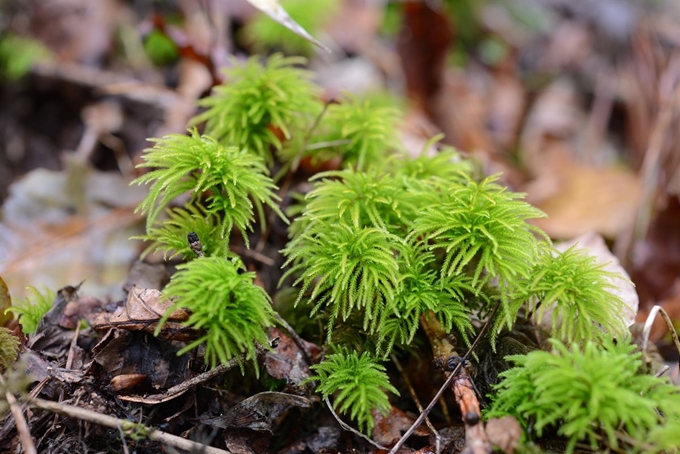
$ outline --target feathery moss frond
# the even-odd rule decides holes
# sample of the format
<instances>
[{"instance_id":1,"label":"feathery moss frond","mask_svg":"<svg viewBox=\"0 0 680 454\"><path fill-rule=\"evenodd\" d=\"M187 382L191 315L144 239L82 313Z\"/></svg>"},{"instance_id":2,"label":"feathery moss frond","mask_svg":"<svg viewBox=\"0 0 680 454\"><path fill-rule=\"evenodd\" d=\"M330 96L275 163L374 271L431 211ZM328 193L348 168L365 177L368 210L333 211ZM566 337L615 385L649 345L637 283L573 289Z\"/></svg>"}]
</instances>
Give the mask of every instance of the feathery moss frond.
<instances>
[{"instance_id":1,"label":"feathery moss frond","mask_svg":"<svg viewBox=\"0 0 680 454\"><path fill-rule=\"evenodd\" d=\"M320 382L317 389L325 399L339 391L333 406L342 414L350 413L350 417L358 422L360 429L366 433L370 433L374 425L372 411L377 410L384 414L391 408L386 391L399 395L397 389L391 384L383 366L365 352L360 356L355 352L342 352L329 355L320 364L311 366L316 374L308 379Z\"/></svg>"},{"instance_id":2,"label":"feathery moss frond","mask_svg":"<svg viewBox=\"0 0 680 454\"><path fill-rule=\"evenodd\" d=\"M502 319L509 328L516 316L511 312L507 294L519 284L519 280L529 276L538 250L538 241L533 232L541 232L527 223L527 219L543 217L544 213L522 200L524 194L514 193L495 183L498 176L487 177L479 183L464 174L465 183L452 185L446 192L442 204L425 208L416 219L409 239L422 239L434 249L444 249L445 257L441 271L443 276L456 276L471 268L472 284L479 291L486 284L496 277L501 289L501 309Z\"/></svg>"},{"instance_id":3,"label":"feathery moss frond","mask_svg":"<svg viewBox=\"0 0 680 454\"><path fill-rule=\"evenodd\" d=\"M147 233L149 233L159 213L175 198L191 190L191 203L197 202L205 193L209 193L207 209L211 213L215 213L221 216L220 227L220 235L225 238L234 226L241 231L244 236L254 221L254 207L259 210L264 203L285 220L277 204L279 198L273 191L277 189L269 176L266 168L260 159L246 151L235 147L224 147L211 137L201 136L194 128L189 135L172 134L159 139L152 139L155 143L153 148L145 150L144 161L138 167L155 169L134 180L133 184L151 184L149 193L136 210L147 216Z\"/></svg>"},{"instance_id":4,"label":"feathery moss frond","mask_svg":"<svg viewBox=\"0 0 680 454\"><path fill-rule=\"evenodd\" d=\"M44 289L44 294L34 287L30 286L26 288L33 293L33 298L26 298L17 304L10 307L5 310L13 313L15 317L19 317L19 321L22 327L22 331L26 334L34 334L39 323L43 316L52 308L53 302L56 297L56 293L49 289Z\"/></svg>"},{"instance_id":5,"label":"feathery moss frond","mask_svg":"<svg viewBox=\"0 0 680 454\"><path fill-rule=\"evenodd\" d=\"M374 330L388 302L393 300L398 283L398 265L394 254L403 247L403 241L398 237L380 229L368 227L360 228L343 224L329 224L319 223L313 231L308 231L289 243L282 253L288 258L284 266L295 263L284 275L282 280L294 273L302 272L293 285L303 284L298 297L298 302L309 289L313 289L309 301L316 303L313 314L323 306L329 306L332 315L328 327L330 335L334 320L339 316L345 321L354 310L364 310L364 329Z\"/></svg>"},{"instance_id":6,"label":"feathery moss frond","mask_svg":"<svg viewBox=\"0 0 680 454\"><path fill-rule=\"evenodd\" d=\"M306 197L306 205L302 221L337 223L338 222L357 227L369 226L394 231L406 221L401 218L415 216L416 208L410 204L404 190L398 186L397 181L390 175L374 170L363 172L348 169L341 171L322 172L311 179L316 180L314 188Z\"/></svg>"},{"instance_id":7,"label":"feathery moss frond","mask_svg":"<svg viewBox=\"0 0 680 454\"><path fill-rule=\"evenodd\" d=\"M163 291L164 297L177 298L175 302L165 313L157 329L157 333L173 311L179 308L185 308L191 311L191 315L184 325L197 329L206 331L203 335L179 351L180 355L204 343L206 362L214 367L219 363L223 364L245 352L248 358L256 362L256 341L267 345L267 329L273 323L273 313L269 296L262 288L254 284L255 272L240 272L238 264L220 257L205 257L177 266L178 270Z\"/></svg>"},{"instance_id":8,"label":"feathery moss frond","mask_svg":"<svg viewBox=\"0 0 680 454\"><path fill-rule=\"evenodd\" d=\"M295 66L306 62L301 58L285 58L278 54L274 54L263 64L253 57L243 64L236 63L225 72L226 79L225 83L214 88L212 95L198 102L208 110L193 119L192 124L206 122L205 133L224 143L244 148L261 157L266 164L271 164L274 160L269 148L282 149L282 139L289 140L293 135L307 130L323 107L319 97L319 88L310 82L311 73ZM276 134L280 131L282 138Z\"/></svg>"},{"instance_id":9,"label":"feathery moss frond","mask_svg":"<svg viewBox=\"0 0 680 454\"><path fill-rule=\"evenodd\" d=\"M421 316L434 316L438 319L445 331L450 332L455 326L463 340L467 343L473 330L470 320L470 313L465 304L466 294L472 294L476 291L470 284L470 278L464 274L453 276L442 276L430 266L436 260L433 254L420 245L415 246L409 245L399 257L400 273L400 285L393 302L397 315L388 314L382 321L378 329L378 353L387 357L394 345L405 345L411 342L419 326Z\"/></svg>"},{"instance_id":10,"label":"feathery moss frond","mask_svg":"<svg viewBox=\"0 0 680 454\"><path fill-rule=\"evenodd\" d=\"M227 241L221 237L219 221L214 213L210 213L200 204L187 204L183 207L178 207L165 210L168 217L161 222L157 221L147 234L133 237L131 238L152 242L141 255L141 260L150 253L156 253L162 250L164 260L172 259L181 255L184 260L191 260L197 257L195 252L191 248L187 240L187 235L191 232L196 233L202 244L202 251L207 256L220 256L225 257L230 255Z\"/></svg>"},{"instance_id":11,"label":"feathery moss frond","mask_svg":"<svg viewBox=\"0 0 680 454\"><path fill-rule=\"evenodd\" d=\"M428 150L445 135L441 134L431 138L423 147L420 155L413 159L405 153L400 153L390 156L387 162L387 167L397 178L404 177L417 180L433 180L443 184L449 185L453 182L465 183L464 175L470 175L473 171L471 161L462 159L459 152L455 148L448 146L444 146L433 156L428 155Z\"/></svg>"},{"instance_id":12,"label":"feathery moss frond","mask_svg":"<svg viewBox=\"0 0 680 454\"><path fill-rule=\"evenodd\" d=\"M567 453L573 452L576 443L583 440L597 450L600 436L612 447L618 448L620 441L617 435L621 427L635 440L646 441L647 433L666 420L656 411L668 409L671 413L666 415L675 421L680 411L680 391L663 379L638 373L642 367L640 355L627 340L616 342L608 337L601 346L590 341L586 342L582 351L576 343L569 349L557 340L551 340L555 352L534 351L526 355L505 357L517 366L501 374L503 381L495 387L498 392L487 416L492 417L510 414L516 416L527 427L531 426L539 437L546 428L556 428L559 435L568 438Z\"/></svg>"},{"instance_id":13,"label":"feathery moss frond","mask_svg":"<svg viewBox=\"0 0 680 454\"><path fill-rule=\"evenodd\" d=\"M329 106L324 122L329 132L324 137L325 143L340 143L337 145L320 149L313 154L326 156L328 160L332 156L341 156L345 165L351 166L359 170L365 170L374 165L380 165L385 158L399 147L397 125L399 118L399 112L395 108L374 106L367 100L363 101L349 96L345 102Z\"/></svg>"},{"instance_id":14,"label":"feathery moss frond","mask_svg":"<svg viewBox=\"0 0 680 454\"><path fill-rule=\"evenodd\" d=\"M623 276L605 271L604 264L598 264L595 257L588 255L586 251L575 246L561 253L546 244L541 250L533 270L523 289L526 295L524 299L535 319L540 321L547 313L551 317L552 335L568 342L580 342L597 338L605 332L615 336L625 334L626 328L623 317L625 303L618 296L611 292L615 287L614 279L626 280Z\"/></svg>"}]
</instances>

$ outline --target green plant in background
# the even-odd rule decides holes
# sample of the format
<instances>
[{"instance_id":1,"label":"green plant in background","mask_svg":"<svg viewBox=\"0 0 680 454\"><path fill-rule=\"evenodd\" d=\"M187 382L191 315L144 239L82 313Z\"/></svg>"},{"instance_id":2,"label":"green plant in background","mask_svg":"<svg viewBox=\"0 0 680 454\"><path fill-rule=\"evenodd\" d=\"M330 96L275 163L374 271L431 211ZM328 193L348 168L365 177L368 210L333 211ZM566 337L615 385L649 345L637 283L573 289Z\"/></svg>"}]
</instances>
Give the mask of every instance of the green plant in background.
<instances>
[{"instance_id":1,"label":"green plant in background","mask_svg":"<svg viewBox=\"0 0 680 454\"><path fill-rule=\"evenodd\" d=\"M52 308L53 302L56 297L56 292L45 288L43 293L34 287L28 287L34 298L27 298L19 302L5 310L13 313L16 318L17 316L22 327L22 331L26 334L34 334L39 323L43 316Z\"/></svg>"},{"instance_id":2,"label":"green plant in background","mask_svg":"<svg viewBox=\"0 0 680 454\"><path fill-rule=\"evenodd\" d=\"M225 238L235 226L240 231L247 243L246 233L251 227L254 220L254 209L260 213L260 218L264 224L263 204L268 206L284 220L286 219L277 206L278 196L273 192L276 188L261 160L244 149L222 145L211 137L199 135L194 129L189 136L172 134L159 139L152 139L155 143L155 147L145 150L143 157L144 161L137 168L155 168L134 180L132 184L151 184L149 193L136 210L147 217L147 233L153 228L154 222L162 210L175 198L186 193L191 192L191 203L195 203L207 193L206 208L208 213L212 213L219 217L219 230L221 237ZM155 239L152 235L147 239Z\"/></svg>"},{"instance_id":3,"label":"green plant in background","mask_svg":"<svg viewBox=\"0 0 680 454\"><path fill-rule=\"evenodd\" d=\"M170 283L163 290L164 297L175 298L175 302L165 313L156 331L158 333L171 314L177 309L184 308L191 310L191 315L184 325L204 332L201 336L181 349L177 354L182 354L204 343L206 362L214 367L218 364L224 364L246 351L246 358L257 364L255 342L268 345L267 328L273 324L273 312L270 299L265 290L254 284L255 273L242 271L242 265L238 259L230 260L220 257L206 257L178 266L178 272L172 276Z\"/></svg>"},{"instance_id":4,"label":"green plant in background","mask_svg":"<svg viewBox=\"0 0 680 454\"><path fill-rule=\"evenodd\" d=\"M0 77L11 80L15 80L19 79L25 75L36 61L47 58L51 55L50 51L38 41L31 39L11 34L7 34L0 39Z\"/></svg>"},{"instance_id":5,"label":"green plant in background","mask_svg":"<svg viewBox=\"0 0 680 454\"><path fill-rule=\"evenodd\" d=\"M284 142L297 134L302 134L309 128L322 109L318 88L310 82L311 73L296 66L305 63L303 58L285 58L278 54L271 56L263 65L255 56L243 64L236 63L225 72L226 79L225 83L214 88L212 95L200 101L200 105L208 109L193 119L192 124L206 122L204 132L221 143L242 148L260 156L267 165L274 163L271 149L281 150Z\"/></svg>"},{"instance_id":6,"label":"green plant in background","mask_svg":"<svg viewBox=\"0 0 680 454\"><path fill-rule=\"evenodd\" d=\"M575 246L562 253L558 252L548 245L544 245L539 253L532 273L522 290L526 296L517 300L525 303L536 321L540 321L547 313L550 317L552 335L568 342L580 342L597 338L606 333L617 336L624 335L627 330L623 319L624 309L624 302L611 291L615 289L615 280L624 278L618 274L604 271L604 264L598 264L595 258Z\"/></svg>"},{"instance_id":7,"label":"green plant in background","mask_svg":"<svg viewBox=\"0 0 680 454\"><path fill-rule=\"evenodd\" d=\"M314 45L307 40L294 33L282 25L276 22L260 11L244 28L241 35L244 41L258 52L262 53L267 50L281 50L288 54L310 56L314 51ZM318 36L322 27L335 13L339 7L339 0L282 0L281 5L288 13L292 19L313 36Z\"/></svg>"},{"instance_id":8,"label":"green plant in background","mask_svg":"<svg viewBox=\"0 0 680 454\"><path fill-rule=\"evenodd\" d=\"M159 66L163 66L171 63L175 61L179 58L179 50L176 44L162 31L154 28L144 39L143 47L145 52L153 64Z\"/></svg>"},{"instance_id":9,"label":"green plant in background","mask_svg":"<svg viewBox=\"0 0 680 454\"><path fill-rule=\"evenodd\" d=\"M534 351L526 355L507 356L517 366L501 374L504 379L496 388L497 392L487 416L494 417L511 414L539 437L548 429L556 429L558 434L568 439L567 452L571 453L579 441L587 442L594 450L604 443L614 448L626 447L635 453L648 442L655 442L647 436L660 425L670 422L677 425L680 420L680 391L664 379L639 373L642 367L641 355L627 338L616 341L607 337L601 345L588 340L581 349L576 343L569 349L558 340L551 340L554 352Z\"/></svg>"},{"instance_id":10,"label":"green plant in background","mask_svg":"<svg viewBox=\"0 0 680 454\"><path fill-rule=\"evenodd\" d=\"M319 364L311 367L316 374L308 379L320 382L317 390L326 399L335 393L339 392L333 404L342 414L349 413L351 418L357 420L361 430L370 433L374 424L372 411L377 410L384 414L391 408L386 391L399 395L398 390L391 384L383 366L365 352L360 355L355 351L353 352L342 352L329 355Z\"/></svg>"}]
</instances>

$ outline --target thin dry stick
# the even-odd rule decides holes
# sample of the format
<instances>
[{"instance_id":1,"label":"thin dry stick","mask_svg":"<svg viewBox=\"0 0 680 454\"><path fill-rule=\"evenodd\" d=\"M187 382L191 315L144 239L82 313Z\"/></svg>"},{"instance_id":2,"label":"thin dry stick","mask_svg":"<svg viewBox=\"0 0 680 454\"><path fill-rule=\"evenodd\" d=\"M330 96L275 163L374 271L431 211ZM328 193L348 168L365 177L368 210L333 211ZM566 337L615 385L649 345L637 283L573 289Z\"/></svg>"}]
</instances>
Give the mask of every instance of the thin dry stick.
<instances>
[{"instance_id":1,"label":"thin dry stick","mask_svg":"<svg viewBox=\"0 0 680 454\"><path fill-rule=\"evenodd\" d=\"M6 398L10 406L11 412L15 421L19 439L25 453L28 454L37 454L37 451L33 442L28 425L25 419L20 406L15 397L11 392L6 392Z\"/></svg>"},{"instance_id":2,"label":"thin dry stick","mask_svg":"<svg viewBox=\"0 0 680 454\"><path fill-rule=\"evenodd\" d=\"M10 409L15 422L20 442L26 454L37 454L37 451L33 442L28 425L24 417L23 412L15 397L11 392L7 391L5 396L7 401L10 406ZM3 376L0 374L0 381L5 388L6 384Z\"/></svg>"},{"instance_id":3,"label":"thin dry stick","mask_svg":"<svg viewBox=\"0 0 680 454\"><path fill-rule=\"evenodd\" d=\"M149 428L131 421L121 419L99 413L79 407L41 399L34 398L27 401L31 407L42 409L69 417L91 422L114 429L121 428L124 430L135 429L140 430L145 433L149 440L156 441L175 448L193 452L201 452L207 454L227 454L231 452L229 451L209 446L176 436L153 428Z\"/></svg>"},{"instance_id":4,"label":"thin dry stick","mask_svg":"<svg viewBox=\"0 0 680 454\"><path fill-rule=\"evenodd\" d=\"M4 426L0 430L0 440L5 439L8 435L14 428L16 424L16 422L14 418L5 421ZM33 397L39 395L39 394L47 383L51 380L50 375L39 382L29 393L29 397ZM27 405L23 403L20 408L23 413Z\"/></svg>"},{"instance_id":5,"label":"thin dry stick","mask_svg":"<svg viewBox=\"0 0 680 454\"><path fill-rule=\"evenodd\" d=\"M149 404L157 404L168 401L180 396L193 387L205 382L217 376L234 368L246 360L246 355L243 354L238 357L233 358L225 364L221 364L213 369L198 375L177 385L170 388L163 393L145 396L137 396L133 395L123 396L119 396L120 400ZM267 351L263 346L256 344L256 354L260 359Z\"/></svg>"},{"instance_id":6,"label":"thin dry stick","mask_svg":"<svg viewBox=\"0 0 680 454\"><path fill-rule=\"evenodd\" d=\"M328 398L323 399L334 417L342 428L353 433L358 436L365 440L373 446L381 450L387 450L387 448L375 442L371 439L357 430L350 426L340 419L340 418L335 412L333 408L331 403Z\"/></svg>"},{"instance_id":7,"label":"thin dry stick","mask_svg":"<svg viewBox=\"0 0 680 454\"><path fill-rule=\"evenodd\" d=\"M456 366L433 398L429 404L412 425L390 451L389 454L396 454L407 440L420 425L434 407L446 389L450 387L465 362L468 361L472 353L479 343L490 325L492 320L496 313L500 303L498 303L491 313L487 321L482 328L472 344L460 362Z\"/></svg>"},{"instance_id":8,"label":"thin dry stick","mask_svg":"<svg viewBox=\"0 0 680 454\"><path fill-rule=\"evenodd\" d=\"M125 438L125 434L121 425L117 423L117 428L121 437L123 452L124 450L124 454L129 454L129 450Z\"/></svg>"},{"instance_id":9,"label":"thin dry stick","mask_svg":"<svg viewBox=\"0 0 680 454\"><path fill-rule=\"evenodd\" d=\"M659 313L668 328L668 329L677 351L680 353L680 339L671 319L666 311L660 305L655 305L650 312L645 323L643 330L643 335L642 348L643 352L646 350L654 320Z\"/></svg>"},{"instance_id":10,"label":"thin dry stick","mask_svg":"<svg viewBox=\"0 0 680 454\"><path fill-rule=\"evenodd\" d=\"M323 108L306 134L303 140L303 144L298 151L292 162L292 166L291 167L292 173L296 171L299 165L302 158L303 153L307 150L307 146L311 137L311 136L316 129L327 112L328 108L334 101L332 99L325 103Z\"/></svg>"},{"instance_id":11,"label":"thin dry stick","mask_svg":"<svg viewBox=\"0 0 680 454\"><path fill-rule=\"evenodd\" d=\"M665 374L669 369L670 371L670 366L666 365L664 365L654 376L658 378Z\"/></svg>"},{"instance_id":12,"label":"thin dry stick","mask_svg":"<svg viewBox=\"0 0 680 454\"><path fill-rule=\"evenodd\" d=\"M666 146L668 132L672 126L673 113L680 100L680 56L675 56L669 63L658 83L658 97L660 106L649 139L645 152L644 161L640 172L643 178L643 188L642 201L637 208L635 223L633 227L633 234L625 240L619 255L624 265L629 264L633 246L637 242L647 233L651 220L654 196L656 196L659 177L665 156L670 148Z\"/></svg>"},{"instance_id":13,"label":"thin dry stick","mask_svg":"<svg viewBox=\"0 0 680 454\"><path fill-rule=\"evenodd\" d=\"M391 354L390 357L402 377L411 397L415 403L418 409L422 414L423 408L421 403L408 377L404 371L398 358L393 354ZM436 452L439 453L441 440L438 431L434 427L427 416L424 421L434 436L436 443Z\"/></svg>"},{"instance_id":14,"label":"thin dry stick","mask_svg":"<svg viewBox=\"0 0 680 454\"><path fill-rule=\"evenodd\" d=\"M463 359L463 368L457 375L451 386L465 425L466 453L475 454L486 454L491 452L491 446L481 420L481 412L474 385L470 377L468 362ZM421 320L421 324L431 343L436 363L440 364L445 370L453 368L452 364L459 360L454 345L448 340L448 335L441 326L437 319L423 316Z\"/></svg>"}]
</instances>

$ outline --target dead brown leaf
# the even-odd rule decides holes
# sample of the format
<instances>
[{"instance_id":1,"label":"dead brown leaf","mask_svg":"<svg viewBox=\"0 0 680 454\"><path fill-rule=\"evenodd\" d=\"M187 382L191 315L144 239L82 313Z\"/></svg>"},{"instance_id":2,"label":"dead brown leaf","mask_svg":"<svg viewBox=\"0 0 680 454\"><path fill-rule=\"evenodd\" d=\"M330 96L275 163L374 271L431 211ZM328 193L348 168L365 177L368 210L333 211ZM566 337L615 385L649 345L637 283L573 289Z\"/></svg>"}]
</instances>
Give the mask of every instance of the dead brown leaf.
<instances>
[{"instance_id":1,"label":"dead brown leaf","mask_svg":"<svg viewBox=\"0 0 680 454\"><path fill-rule=\"evenodd\" d=\"M522 428L516 419L511 416L506 416L501 418L493 418L486 422L486 431L490 441L494 445L498 447L507 454L511 454L515 451L522 438L523 432Z\"/></svg>"},{"instance_id":2,"label":"dead brown leaf","mask_svg":"<svg viewBox=\"0 0 680 454\"><path fill-rule=\"evenodd\" d=\"M378 411L374 411L373 414L375 425L372 432L372 439L379 444L383 446L389 446L394 445L411 426L415 422L416 417L403 411L393 405L385 416ZM424 437L428 436L430 433L426 426L423 424L418 427L414 433L415 436Z\"/></svg>"},{"instance_id":3,"label":"dead brown leaf","mask_svg":"<svg viewBox=\"0 0 680 454\"><path fill-rule=\"evenodd\" d=\"M544 170L541 176L523 189L528 193L527 200L545 212L549 216L532 222L554 238L572 238L590 231L596 232L607 238L615 239L620 235L629 231L634 225L637 208L641 200L641 180L631 171L622 167L593 168L577 164L566 159L557 159Z\"/></svg>"},{"instance_id":4,"label":"dead brown leaf","mask_svg":"<svg viewBox=\"0 0 680 454\"><path fill-rule=\"evenodd\" d=\"M140 289L132 287L124 304L116 308L113 313L105 312L100 312L92 315L88 321L94 330L103 330L115 328L131 331L143 331L150 334L155 334L158 323L165 312L174 302L164 298L159 290L153 289ZM185 327L181 324L189 318L189 313L184 309L179 308L173 311L158 334L159 338L182 341L188 341L196 339L199 331Z\"/></svg>"},{"instance_id":5,"label":"dead brown leaf","mask_svg":"<svg viewBox=\"0 0 680 454\"><path fill-rule=\"evenodd\" d=\"M201 422L214 427L223 428L246 428L257 431L271 432L278 418L291 407L311 408L311 401L304 397L278 392L261 392L238 403L221 416L201 418Z\"/></svg>"},{"instance_id":6,"label":"dead brown leaf","mask_svg":"<svg viewBox=\"0 0 680 454\"><path fill-rule=\"evenodd\" d=\"M278 339L274 348L265 355L265 365L268 373L273 377L279 379L285 379L288 383L292 385L292 392L300 393L304 391L299 388L301 382L310 377L310 369L306 359L304 353L292 339L277 328L270 328L269 335L270 339ZM316 357L321 353L321 349L317 345L303 340L311 354Z\"/></svg>"},{"instance_id":7,"label":"dead brown leaf","mask_svg":"<svg viewBox=\"0 0 680 454\"><path fill-rule=\"evenodd\" d=\"M152 389L165 389L181 383L187 376L189 372L188 367L189 355L177 356L178 346L146 333L113 329L93 348L94 360L101 368L104 377L109 383L111 392L117 388L122 392L137 391L139 386L146 384Z\"/></svg>"}]
</instances>

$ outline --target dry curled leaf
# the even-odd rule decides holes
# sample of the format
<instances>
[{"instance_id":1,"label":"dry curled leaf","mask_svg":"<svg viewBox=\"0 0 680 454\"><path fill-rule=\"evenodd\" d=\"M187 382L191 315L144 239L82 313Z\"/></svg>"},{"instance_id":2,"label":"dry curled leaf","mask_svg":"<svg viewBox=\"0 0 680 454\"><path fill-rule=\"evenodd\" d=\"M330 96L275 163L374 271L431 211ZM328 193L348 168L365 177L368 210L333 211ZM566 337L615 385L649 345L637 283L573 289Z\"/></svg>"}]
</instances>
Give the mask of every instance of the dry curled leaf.
<instances>
[{"instance_id":1,"label":"dry curled leaf","mask_svg":"<svg viewBox=\"0 0 680 454\"><path fill-rule=\"evenodd\" d=\"M143 331L154 335L160 319L168 308L173 304L169 299L164 298L159 290L153 289L144 289L133 287L130 291L124 305L118 307L112 312L102 312L93 315L88 321L94 330L103 330L113 328L124 329L130 331ZM189 313L183 309L176 309L169 317L167 322L158 334L159 338L183 341L191 341L197 337L198 332L193 329L184 327L182 323L188 319Z\"/></svg>"}]
</instances>

